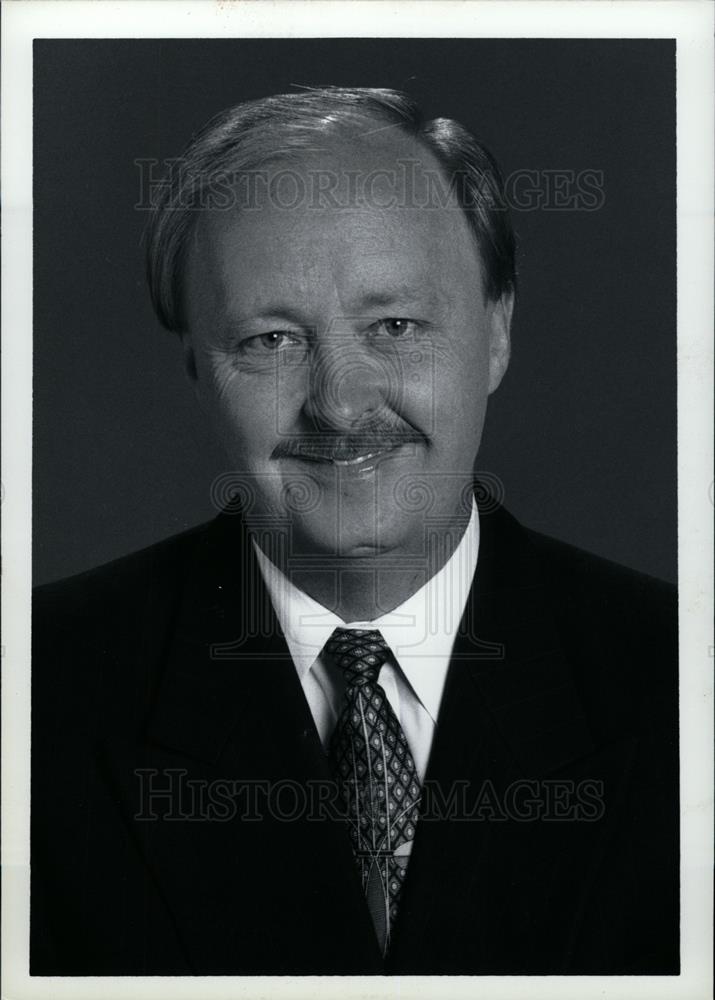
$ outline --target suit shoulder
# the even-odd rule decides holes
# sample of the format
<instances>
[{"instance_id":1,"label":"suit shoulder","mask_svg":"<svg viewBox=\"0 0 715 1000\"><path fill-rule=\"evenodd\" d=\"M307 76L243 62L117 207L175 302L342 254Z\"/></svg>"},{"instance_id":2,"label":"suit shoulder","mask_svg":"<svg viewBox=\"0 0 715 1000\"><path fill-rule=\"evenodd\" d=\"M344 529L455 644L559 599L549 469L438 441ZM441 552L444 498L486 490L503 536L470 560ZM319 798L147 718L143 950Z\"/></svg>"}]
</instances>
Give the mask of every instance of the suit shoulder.
<instances>
[{"instance_id":1,"label":"suit shoulder","mask_svg":"<svg viewBox=\"0 0 715 1000\"><path fill-rule=\"evenodd\" d=\"M677 607L677 589L673 584L602 557L557 539L527 529L529 541L538 554L541 570L549 587L573 599L583 598L602 606L629 607L631 611L639 608L654 614L661 612L674 613Z\"/></svg>"},{"instance_id":2,"label":"suit shoulder","mask_svg":"<svg viewBox=\"0 0 715 1000\"><path fill-rule=\"evenodd\" d=\"M85 626L98 618L115 615L125 618L133 607L141 606L149 593L157 590L172 591L189 555L201 541L207 530L209 524L202 524L142 549L70 577L35 587L33 591L33 626L55 623L70 629L74 623Z\"/></svg>"},{"instance_id":3,"label":"suit shoulder","mask_svg":"<svg viewBox=\"0 0 715 1000\"><path fill-rule=\"evenodd\" d=\"M612 657L616 649L629 655L631 663L638 663L655 671L660 668L670 677L677 660L678 632L678 592L674 585L555 539L529 531L528 535L533 550L537 552L540 573L550 599L551 609L562 633L574 645L608 646Z\"/></svg>"},{"instance_id":4,"label":"suit shoulder","mask_svg":"<svg viewBox=\"0 0 715 1000\"><path fill-rule=\"evenodd\" d=\"M602 739L614 739L640 725L648 746L653 732L658 731L653 754L667 755L676 744L678 693L678 606L675 586L552 538L528 532L537 559L550 614L556 626L559 642L572 666L574 679L586 709L592 731Z\"/></svg>"}]
</instances>

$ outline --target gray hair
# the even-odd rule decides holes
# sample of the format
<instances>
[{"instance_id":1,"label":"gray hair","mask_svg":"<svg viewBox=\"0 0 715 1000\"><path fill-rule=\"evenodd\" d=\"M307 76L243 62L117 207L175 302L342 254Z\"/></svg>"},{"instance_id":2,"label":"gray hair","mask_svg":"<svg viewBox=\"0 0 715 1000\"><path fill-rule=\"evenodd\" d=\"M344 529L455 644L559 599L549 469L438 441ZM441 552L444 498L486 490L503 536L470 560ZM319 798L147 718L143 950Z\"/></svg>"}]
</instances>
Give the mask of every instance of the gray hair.
<instances>
[{"instance_id":1,"label":"gray hair","mask_svg":"<svg viewBox=\"0 0 715 1000\"><path fill-rule=\"evenodd\" d=\"M146 270L153 306L162 325L173 332L186 330L182 291L185 250L199 209L206 206L213 191L213 204L220 203L222 184L271 161L290 159L298 153L323 148L325 134L372 124L392 127L417 140L436 158L470 226L485 270L485 295L494 301L515 287L515 238L507 210L502 175L491 153L456 121L442 117L426 121L417 105L404 93L386 89L325 87L278 95L238 104L214 116L191 140L181 157L174 162L154 204L146 234Z\"/></svg>"}]
</instances>

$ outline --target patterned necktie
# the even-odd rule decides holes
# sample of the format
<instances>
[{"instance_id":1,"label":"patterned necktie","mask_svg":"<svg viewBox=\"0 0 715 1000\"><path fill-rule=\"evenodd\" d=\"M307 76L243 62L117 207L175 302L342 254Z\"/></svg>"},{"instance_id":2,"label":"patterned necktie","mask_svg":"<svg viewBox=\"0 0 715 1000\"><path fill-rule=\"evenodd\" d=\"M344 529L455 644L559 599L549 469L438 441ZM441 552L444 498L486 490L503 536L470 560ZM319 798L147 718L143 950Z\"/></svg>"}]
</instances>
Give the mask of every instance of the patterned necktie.
<instances>
[{"instance_id":1,"label":"patterned necktie","mask_svg":"<svg viewBox=\"0 0 715 1000\"><path fill-rule=\"evenodd\" d=\"M415 831L421 791L419 779L406 737L383 689L377 682L380 669L390 655L389 647L378 630L353 630L337 628L324 647L328 659L343 670L347 686L343 709L331 741L330 756L348 822L353 849L371 916L383 955L387 952Z\"/></svg>"}]
</instances>

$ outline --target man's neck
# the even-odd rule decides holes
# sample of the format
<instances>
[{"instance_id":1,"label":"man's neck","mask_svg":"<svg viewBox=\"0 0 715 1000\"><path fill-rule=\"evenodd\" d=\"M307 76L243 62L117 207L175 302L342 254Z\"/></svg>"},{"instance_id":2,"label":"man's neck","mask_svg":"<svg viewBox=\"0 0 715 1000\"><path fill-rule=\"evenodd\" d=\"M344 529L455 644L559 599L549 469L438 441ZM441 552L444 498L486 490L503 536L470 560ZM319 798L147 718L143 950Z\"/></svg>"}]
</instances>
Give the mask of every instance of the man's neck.
<instances>
[{"instance_id":1,"label":"man's neck","mask_svg":"<svg viewBox=\"0 0 715 1000\"><path fill-rule=\"evenodd\" d=\"M424 585L429 577L422 567L413 567L401 570L380 566L378 561L363 560L363 565L342 565L333 570L315 570L294 571L291 575L292 582L322 606L330 609L345 622L362 621L372 621L399 606Z\"/></svg>"}]
</instances>

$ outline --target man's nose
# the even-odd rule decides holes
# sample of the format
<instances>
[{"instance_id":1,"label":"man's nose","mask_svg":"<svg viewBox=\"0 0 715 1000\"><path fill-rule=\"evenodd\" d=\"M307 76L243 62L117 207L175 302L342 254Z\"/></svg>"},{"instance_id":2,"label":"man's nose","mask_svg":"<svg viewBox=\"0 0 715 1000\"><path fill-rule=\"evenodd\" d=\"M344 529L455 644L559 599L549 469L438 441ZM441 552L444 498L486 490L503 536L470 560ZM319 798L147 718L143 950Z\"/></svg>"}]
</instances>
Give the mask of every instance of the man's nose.
<instances>
[{"instance_id":1,"label":"man's nose","mask_svg":"<svg viewBox=\"0 0 715 1000\"><path fill-rule=\"evenodd\" d=\"M349 336L332 335L320 340L315 349L309 375L309 382L305 408L306 414L318 431L332 431L342 433L384 420L393 408L400 390L399 375L393 360L370 349L369 345Z\"/></svg>"}]
</instances>

